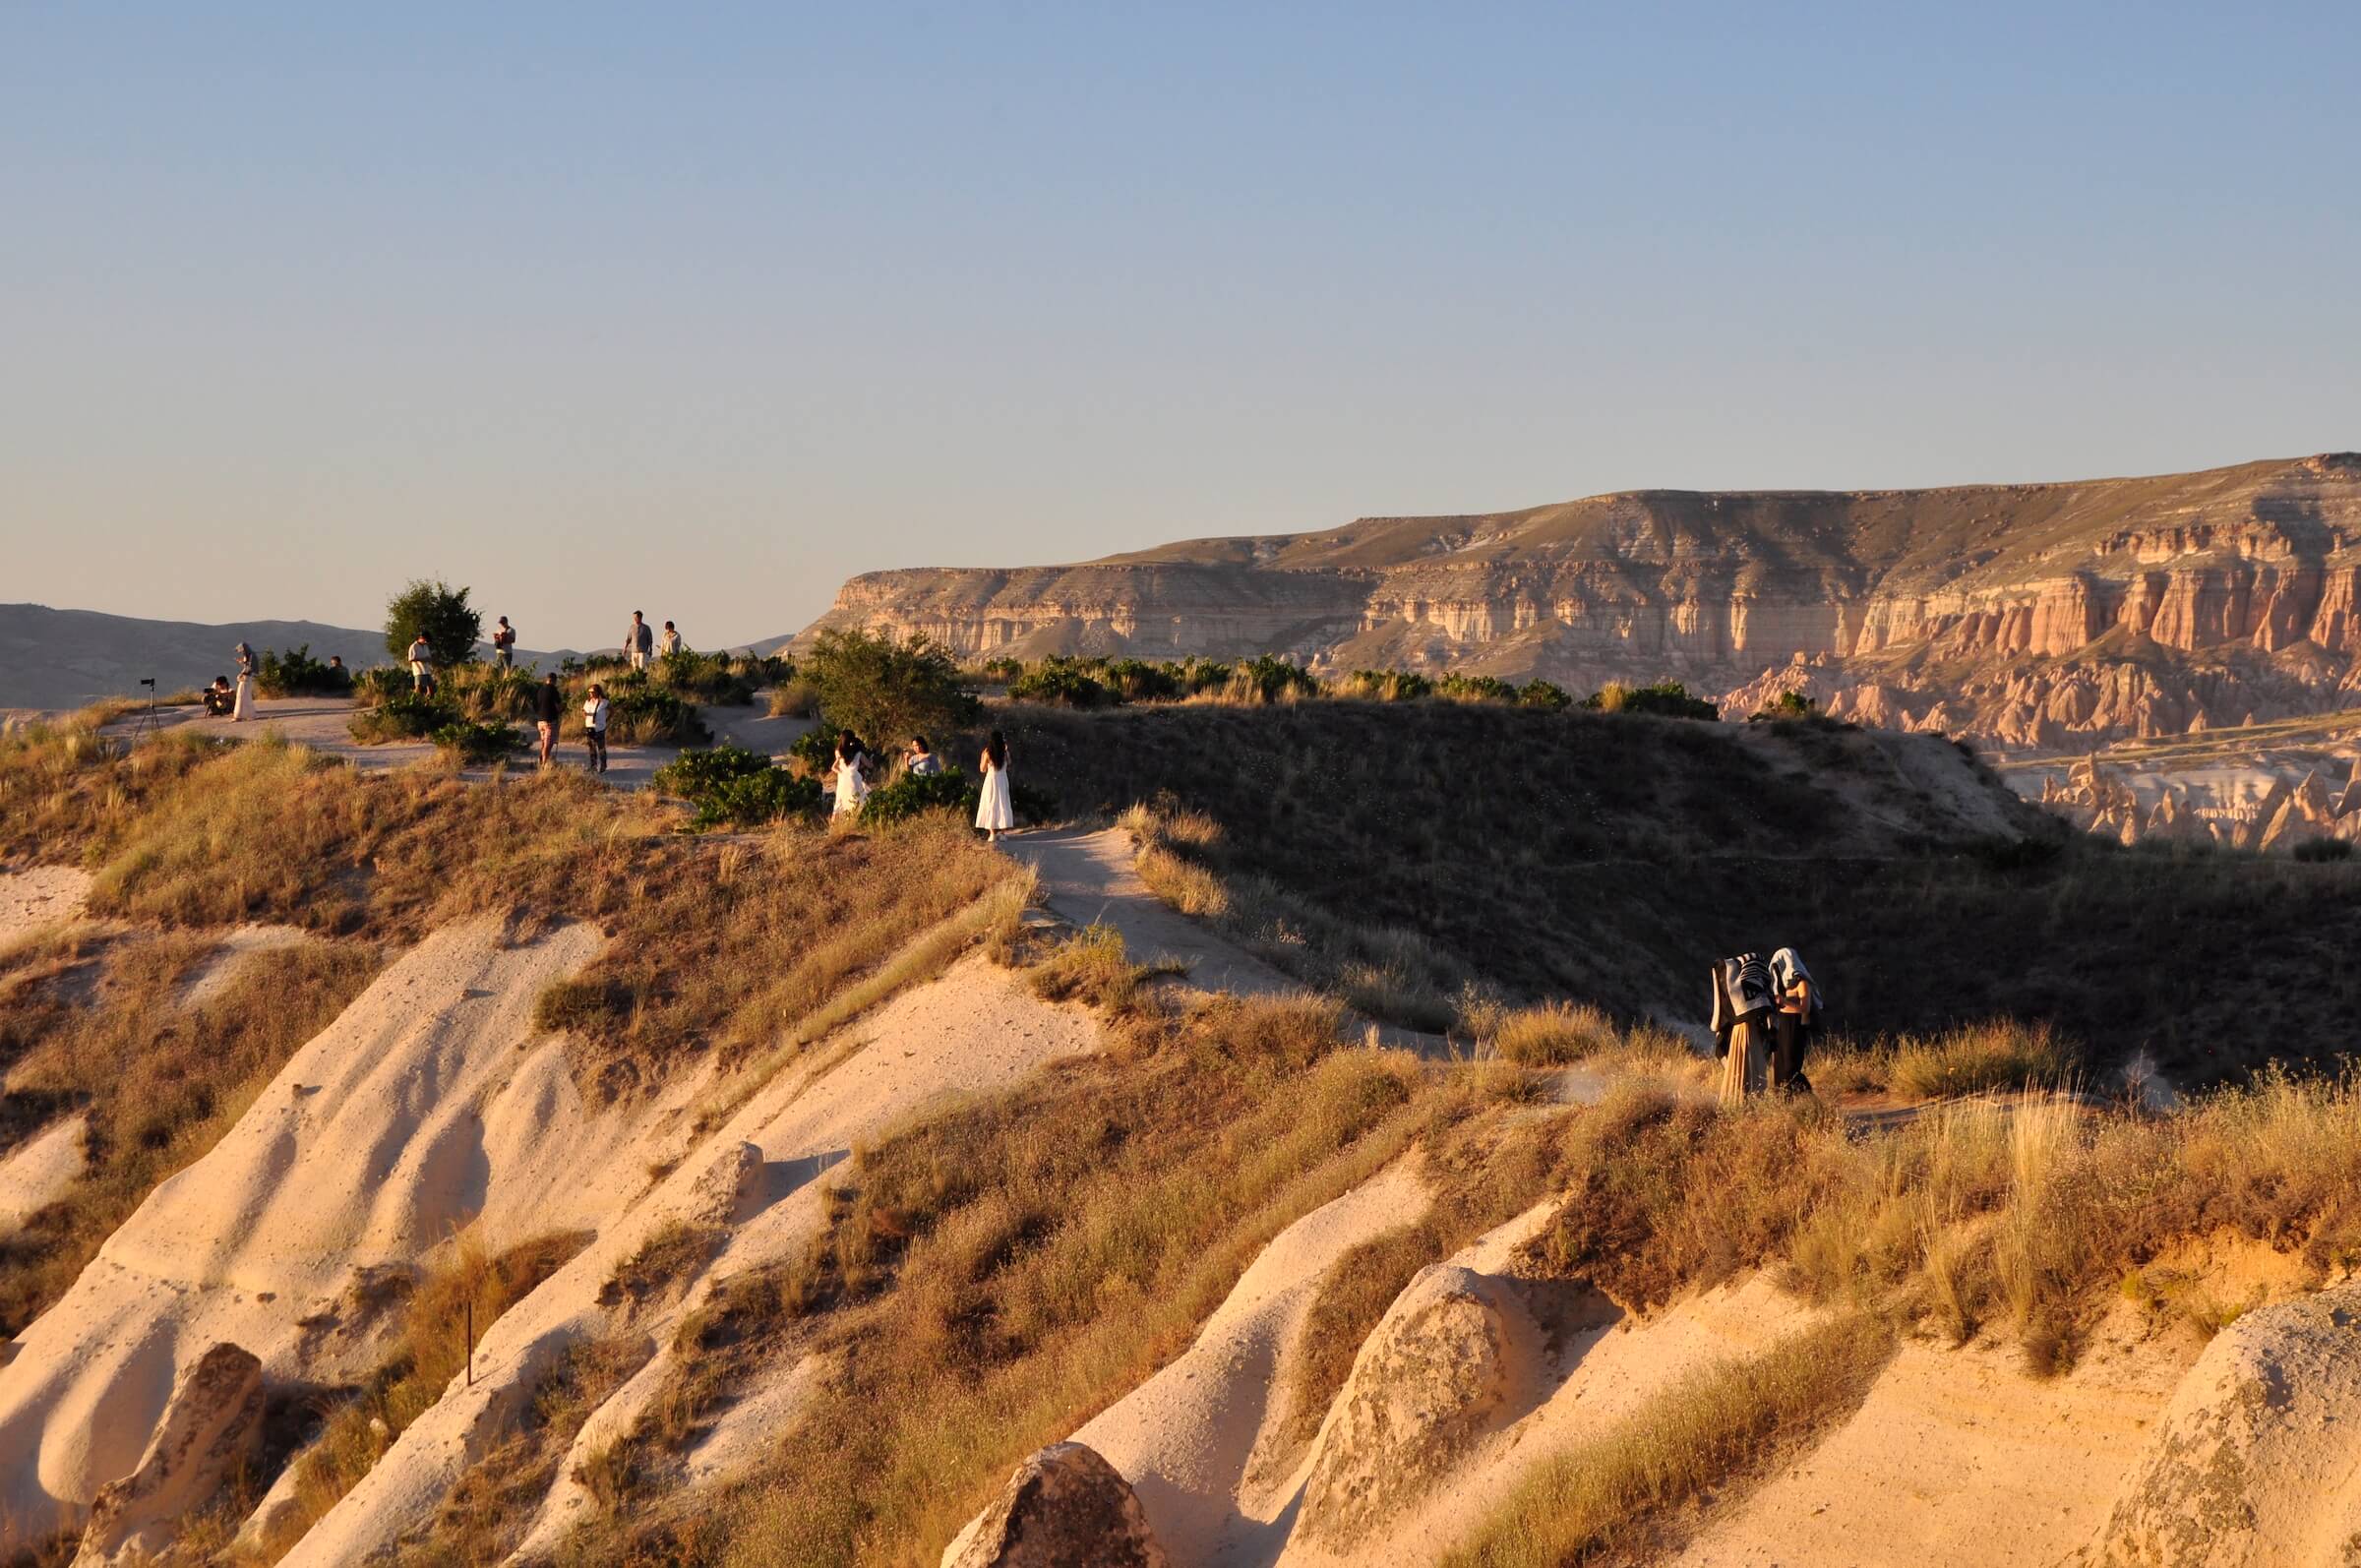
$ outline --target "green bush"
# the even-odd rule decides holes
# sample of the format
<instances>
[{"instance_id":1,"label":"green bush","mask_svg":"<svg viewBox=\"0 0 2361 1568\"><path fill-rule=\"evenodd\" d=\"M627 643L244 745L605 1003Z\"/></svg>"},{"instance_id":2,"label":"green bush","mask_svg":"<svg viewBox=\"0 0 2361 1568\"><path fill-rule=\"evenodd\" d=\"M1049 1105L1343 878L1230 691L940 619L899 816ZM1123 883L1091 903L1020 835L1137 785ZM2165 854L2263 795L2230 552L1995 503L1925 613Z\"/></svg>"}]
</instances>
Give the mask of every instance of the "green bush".
<instances>
[{"instance_id":1,"label":"green bush","mask_svg":"<svg viewBox=\"0 0 2361 1568\"><path fill-rule=\"evenodd\" d=\"M385 631L388 650L396 661L406 661L413 637L423 633L439 665L454 665L472 658L480 634L482 617L468 604L469 590L465 585L454 589L441 581L413 580L389 603Z\"/></svg>"},{"instance_id":2,"label":"green bush","mask_svg":"<svg viewBox=\"0 0 2361 1568\"><path fill-rule=\"evenodd\" d=\"M1260 655L1234 665L1219 689L1224 700L1251 704L1287 701L1320 694L1320 684L1308 672L1288 661L1268 655Z\"/></svg>"},{"instance_id":3,"label":"green bush","mask_svg":"<svg viewBox=\"0 0 2361 1568\"><path fill-rule=\"evenodd\" d=\"M357 711L348 723L348 730L355 740L368 744L430 739L440 730L462 722L462 716L453 704L440 699L414 695L405 691L389 697L372 707Z\"/></svg>"},{"instance_id":4,"label":"green bush","mask_svg":"<svg viewBox=\"0 0 2361 1568\"><path fill-rule=\"evenodd\" d=\"M1613 713L1637 713L1711 721L1719 719L1719 709L1713 702L1692 696L1679 682L1667 679L1643 687L1631 687L1612 682L1585 699L1581 705L1586 709Z\"/></svg>"},{"instance_id":5,"label":"green bush","mask_svg":"<svg viewBox=\"0 0 2361 1568\"><path fill-rule=\"evenodd\" d=\"M1393 670L1361 669L1353 672L1337 685L1336 694L1344 698L1392 702L1421 699L1433 696L1434 684L1423 675L1413 672Z\"/></svg>"},{"instance_id":6,"label":"green bush","mask_svg":"<svg viewBox=\"0 0 2361 1568\"><path fill-rule=\"evenodd\" d=\"M1765 702L1749 718L1749 722L1769 722L1810 719L1818 714L1819 708L1816 700L1803 693L1787 691Z\"/></svg>"},{"instance_id":7,"label":"green bush","mask_svg":"<svg viewBox=\"0 0 2361 1568\"><path fill-rule=\"evenodd\" d=\"M651 780L656 789L692 800L699 800L726 783L769 771L773 765L768 757L741 746L727 745L713 749L688 751L655 771Z\"/></svg>"},{"instance_id":8,"label":"green bush","mask_svg":"<svg viewBox=\"0 0 2361 1568\"><path fill-rule=\"evenodd\" d=\"M437 747L470 764L498 761L523 745L522 733L511 725L462 720L438 727L428 737Z\"/></svg>"},{"instance_id":9,"label":"green bush","mask_svg":"<svg viewBox=\"0 0 2361 1568\"><path fill-rule=\"evenodd\" d=\"M959 669L949 653L922 635L903 641L873 633L832 630L821 633L800 663L799 676L814 689L827 728L849 728L877 745L895 745L916 734L950 732L975 721L981 712L978 700L961 687Z\"/></svg>"},{"instance_id":10,"label":"green bush","mask_svg":"<svg viewBox=\"0 0 2361 1568\"><path fill-rule=\"evenodd\" d=\"M691 826L701 829L723 826L757 826L792 815L817 814L823 794L817 780L797 777L778 767L768 767L759 773L730 778L715 785L697 805Z\"/></svg>"},{"instance_id":11,"label":"green bush","mask_svg":"<svg viewBox=\"0 0 2361 1568\"><path fill-rule=\"evenodd\" d=\"M1107 662L1099 678L1123 701L1142 702L1175 700L1184 694L1177 667L1131 658L1124 658Z\"/></svg>"},{"instance_id":12,"label":"green bush","mask_svg":"<svg viewBox=\"0 0 2361 1568\"><path fill-rule=\"evenodd\" d=\"M700 653L685 649L656 659L651 670L656 682L675 693L702 701L733 705L752 703L757 686L770 683L764 660L738 661L722 653Z\"/></svg>"},{"instance_id":13,"label":"green bush","mask_svg":"<svg viewBox=\"0 0 2361 1568\"><path fill-rule=\"evenodd\" d=\"M656 788L682 797L697 807L690 824L698 830L722 826L756 826L790 815L817 813L823 794L816 780L795 777L758 754L742 747L726 746L706 751L688 752L654 773Z\"/></svg>"},{"instance_id":14,"label":"green bush","mask_svg":"<svg viewBox=\"0 0 2361 1568\"><path fill-rule=\"evenodd\" d=\"M262 695L273 697L307 694L347 695L353 688L352 672L310 658L307 642L283 654L265 648L257 658L256 687Z\"/></svg>"},{"instance_id":15,"label":"green bush","mask_svg":"<svg viewBox=\"0 0 2361 1568\"><path fill-rule=\"evenodd\" d=\"M904 775L872 791L864 802L863 820L881 824L899 821L933 811L962 810L971 821L980 798L980 785L957 767L949 767L934 775Z\"/></svg>"},{"instance_id":16,"label":"green bush","mask_svg":"<svg viewBox=\"0 0 2361 1568\"><path fill-rule=\"evenodd\" d=\"M1057 704L1076 708L1096 708L1117 700L1117 694L1091 673L1091 668L1082 661L1062 656L1054 656L1038 662L1007 684L1007 696L1012 700Z\"/></svg>"},{"instance_id":17,"label":"green bush","mask_svg":"<svg viewBox=\"0 0 2361 1568\"><path fill-rule=\"evenodd\" d=\"M789 756L814 776L824 776L832 772L837 736L834 730L823 725L805 731L789 748Z\"/></svg>"},{"instance_id":18,"label":"green bush","mask_svg":"<svg viewBox=\"0 0 2361 1568\"><path fill-rule=\"evenodd\" d=\"M1506 682L1488 675L1474 675L1455 672L1446 675L1435 685L1435 694L1445 699L1466 702L1515 703L1519 698L1518 689Z\"/></svg>"},{"instance_id":19,"label":"green bush","mask_svg":"<svg viewBox=\"0 0 2361 1568\"><path fill-rule=\"evenodd\" d=\"M1570 694L1552 683L1537 678L1530 681L1516 691L1516 700L1521 707L1545 711L1562 711L1571 706L1573 700Z\"/></svg>"},{"instance_id":20,"label":"green bush","mask_svg":"<svg viewBox=\"0 0 2361 1568\"><path fill-rule=\"evenodd\" d=\"M696 706L642 673L629 672L602 680L610 705L608 738L611 744L635 745L661 744L696 746L712 739ZM577 711L590 681L585 677L568 683L569 711Z\"/></svg>"}]
</instances>

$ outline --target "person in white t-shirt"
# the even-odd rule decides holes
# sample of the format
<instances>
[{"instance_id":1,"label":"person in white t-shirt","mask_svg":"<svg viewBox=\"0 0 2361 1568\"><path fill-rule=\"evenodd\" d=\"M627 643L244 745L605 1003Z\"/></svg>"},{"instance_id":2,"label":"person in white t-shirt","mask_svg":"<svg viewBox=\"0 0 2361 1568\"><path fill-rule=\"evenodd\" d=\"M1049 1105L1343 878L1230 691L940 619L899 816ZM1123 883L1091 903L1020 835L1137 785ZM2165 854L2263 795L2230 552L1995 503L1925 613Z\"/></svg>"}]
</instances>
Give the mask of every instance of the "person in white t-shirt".
<instances>
[{"instance_id":1,"label":"person in white t-shirt","mask_svg":"<svg viewBox=\"0 0 2361 1568\"><path fill-rule=\"evenodd\" d=\"M589 687L582 708L588 760L586 771L602 775L608 768L606 737L611 708L602 684L594 684Z\"/></svg>"}]
</instances>

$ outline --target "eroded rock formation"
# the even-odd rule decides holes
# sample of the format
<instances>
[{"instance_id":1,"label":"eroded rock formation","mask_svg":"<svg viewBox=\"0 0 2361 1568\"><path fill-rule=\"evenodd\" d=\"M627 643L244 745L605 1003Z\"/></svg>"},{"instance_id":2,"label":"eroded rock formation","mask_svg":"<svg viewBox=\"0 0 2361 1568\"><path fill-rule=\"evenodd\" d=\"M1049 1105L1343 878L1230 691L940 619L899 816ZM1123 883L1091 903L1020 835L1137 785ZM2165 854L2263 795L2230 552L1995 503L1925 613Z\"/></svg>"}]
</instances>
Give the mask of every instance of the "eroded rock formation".
<instances>
[{"instance_id":1,"label":"eroded rock formation","mask_svg":"<svg viewBox=\"0 0 2361 1568\"><path fill-rule=\"evenodd\" d=\"M220 1343L208 1350L176 1383L159 1423L135 1471L98 1490L74 1562L76 1568L91 1568L124 1560L145 1561L168 1545L183 1515L211 1498L232 1467L257 1452L262 1434L265 1396L259 1357L234 1344Z\"/></svg>"},{"instance_id":2,"label":"eroded rock formation","mask_svg":"<svg viewBox=\"0 0 2361 1568\"><path fill-rule=\"evenodd\" d=\"M2276 1568L2349 1561L2361 1533L2361 1452L2351 1434L2361 1416L2361 1287L2348 1286L2253 1311L2218 1335L2187 1375L2118 1501L2098 1545L2099 1562L2126 1565L2171 1564L2176 1568Z\"/></svg>"},{"instance_id":3,"label":"eroded rock formation","mask_svg":"<svg viewBox=\"0 0 2361 1568\"><path fill-rule=\"evenodd\" d=\"M1302 1520L1305 1534L1340 1551L1365 1538L1434 1482L1476 1438L1508 1419L1511 1394L1539 1355L1540 1335L1523 1303L1495 1277L1441 1263L1424 1269L1400 1296L1362 1348L1320 1440L1319 1454L1304 1487Z\"/></svg>"},{"instance_id":4,"label":"eroded rock formation","mask_svg":"<svg viewBox=\"0 0 2361 1568\"><path fill-rule=\"evenodd\" d=\"M854 577L819 624L924 633L968 656L1091 652L1156 657L1282 652L1337 669L1383 664L1544 676L1574 687L1673 675L1745 710L1754 686L1802 662L1827 710L1859 721L1963 734L2010 747L2049 747L2072 737L2159 736L2339 705L2361 682L2361 453L2341 453L2152 478L1885 492L1636 492L1484 516L1367 518L1325 533L1197 541L1058 569L893 571Z\"/></svg>"},{"instance_id":5,"label":"eroded rock formation","mask_svg":"<svg viewBox=\"0 0 2361 1568\"><path fill-rule=\"evenodd\" d=\"M1098 1452L1078 1442L1063 1442L1040 1450L1019 1465L999 1498L944 1556L943 1568L1167 1568L1169 1559L1152 1535L1132 1488Z\"/></svg>"}]
</instances>

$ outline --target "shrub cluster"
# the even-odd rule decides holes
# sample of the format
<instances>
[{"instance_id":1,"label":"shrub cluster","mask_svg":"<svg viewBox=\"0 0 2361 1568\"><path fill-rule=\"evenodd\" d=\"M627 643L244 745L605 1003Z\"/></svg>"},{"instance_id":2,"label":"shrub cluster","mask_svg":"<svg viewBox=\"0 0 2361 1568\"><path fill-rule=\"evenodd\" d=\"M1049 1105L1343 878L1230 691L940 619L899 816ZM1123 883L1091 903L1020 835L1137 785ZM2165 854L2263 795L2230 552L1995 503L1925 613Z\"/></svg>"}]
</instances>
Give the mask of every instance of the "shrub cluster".
<instances>
[{"instance_id":1,"label":"shrub cluster","mask_svg":"<svg viewBox=\"0 0 2361 1568\"><path fill-rule=\"evenodd\" d=\"M1749 722L1766 722L1809 719L1818 716L1819 708L1817 700L1800 692L1786 691L1766 701L1749 718Z\"/></svg>"},{"instance_id":2,"label":"shrub cluster","mask_svg":"<svg viewBox=\"0 0 2361 1568\"><path fill-rule=\"evenodd\" d=\"M1612 682L1583 701L1584 709L1614 713L1635 713L1712 721L1719 718L1716 703L1693 696L1680 682L1666 679L1640 688Z\"/></svg>"},{"instance_id":3,"label":"shrub cluster","mask_svg":"<svg viewBox=\"0 0 2361 1568\"><path fill-rule=\"evenodd\" d=\"M523 735L515 727L503 723L487 723L470 720L461 720L435 728L428 737L440 749L466 763L477 764L497 761L524 746Z\"/></svg>"},{"instance_id":4,"label":"shrub cluster","mask_svg":"<svg viewBox=\"0 0 2361 1568\"><path fill-rule=\"evenodd\" d=\"M419 695L402 689L374 705L356 712L347 725L352 738L365 744L431 739L439 732L466 721L457 707L444 698Z\"/></svg>"},{"instance_id":5,"label":"shrub cluster","mask_svg":"<svg viewBox=\"0 0 2361 1568\"><path fill-rule=\"evenodd\" d=\"M1054 655L1035 660L995 659L970 667L967 679L1003 685L1013 700L1084 709L1121 704L1204 700L1251 706L1323 697L1389 702L1430 699L1514 706L1545 712L1563 711L1576 704L1571 693L1539 677L1518 685L1492 675L1452 672L1433 678L1412 671L1364 668L1327 682L1294 663L1268 655L1238 661L1207 660L1152 661ZM1676 682L1665 681L1643 689L1611 685L1581 704L1592 710L1643 712L1694 718L1716 717L1714 703L1693 697Z\"/></svg>"},{"instance_id":6,"label":"shrub cluster","mask_svg":"<svg viewBox=\"0 0 2361 1568\"><path fill-rule=\"evenodd\" d=\"M262 695L273 697L319 694L342 696L349 694L354 686L351 671L310 657L308 642L282 654L272 649L262 649L257 661L256 684Z\"/></svg>"},{"instance_id":7,"label":"shrub cluster","mask_svg":"<svg viewBox=\"0 0 2361 1568\"><path fill-rule=\"evenodd\" d=\"M793 815L817 814L821 801L821 788L815 779L798 777L772 763L768 758L744 747L726 746L706 751L690 751L656 771L653 781L657 788L684 798L696 808L690 825L699 830L722 826L753 827Z\"/></svg>"}]
</instances>

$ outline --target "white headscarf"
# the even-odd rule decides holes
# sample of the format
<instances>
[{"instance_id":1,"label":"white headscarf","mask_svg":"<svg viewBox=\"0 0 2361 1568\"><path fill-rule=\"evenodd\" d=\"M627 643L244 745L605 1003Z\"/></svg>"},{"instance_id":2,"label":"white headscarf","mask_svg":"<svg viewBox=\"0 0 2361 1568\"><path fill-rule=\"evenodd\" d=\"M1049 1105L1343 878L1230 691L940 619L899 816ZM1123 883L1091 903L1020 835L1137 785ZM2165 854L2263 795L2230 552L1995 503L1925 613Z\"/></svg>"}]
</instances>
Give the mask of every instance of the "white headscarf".
<instances>
[{"instance_id":1,"label":"white headscarf","mask_svg":"<svg viewBox=\"0 0 2361 1568\"><path fill-rule=\"evenodd\" d=\"M1782 947L1773 954L1770 967L1776 984L1783 995L1794 984L1799 981L1810 984L1812 1011L1816 1013L1826 1005L1820 987L1813 980L1799 956L1791 947Z\"/></svg>"}]
</instances>

